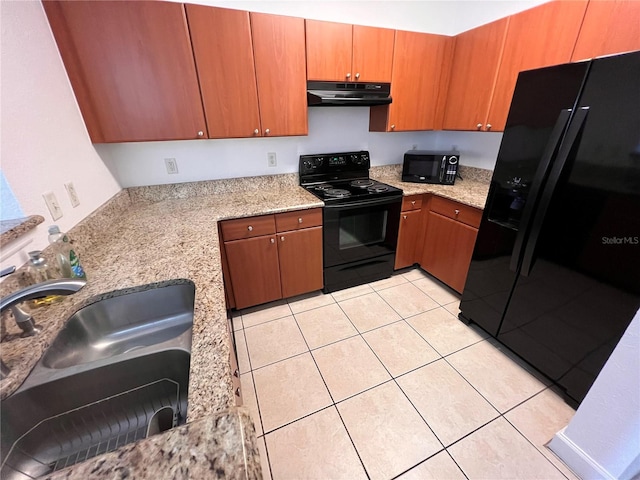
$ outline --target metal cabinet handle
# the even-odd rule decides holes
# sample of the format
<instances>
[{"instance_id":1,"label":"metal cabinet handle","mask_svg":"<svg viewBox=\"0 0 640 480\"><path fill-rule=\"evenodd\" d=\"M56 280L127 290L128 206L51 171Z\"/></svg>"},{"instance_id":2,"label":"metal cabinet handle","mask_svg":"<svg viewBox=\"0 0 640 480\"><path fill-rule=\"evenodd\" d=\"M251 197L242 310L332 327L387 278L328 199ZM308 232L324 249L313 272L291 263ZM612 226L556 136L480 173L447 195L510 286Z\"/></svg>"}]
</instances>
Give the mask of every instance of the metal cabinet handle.
<instances>
[{"instance_id":1,"label":"metal cabinet handle","mask_svg":"<svg viewBox=\"0 0 640 480\"><path fill-rule=\"evenodd\" d=\"M273 238L271 238L270 241L273 245L275 243L275 239Z\"/></svg>"},{"instance_id":2,"label":"metal cabinet handle","mask_svg":"<svg viewBox=\"0 0 640 480\"><path fill-rule=\"evenodd\" d=\"M406 215L405 215L403 215L403 219L405 219L406 221L407 217Z\"/></svg>"},{"instance_id":3,"label":"metal cabinet handle","mask_svg":"<svg viewBox=\"0 0 640 480\"><path fill-rule=\"evenodd\" d=\"M359 79L360 75L359 73L356 73L355 78L358 79Z\"/></svg>"},{"instance_id":4,"label":"metal cabinet handle","mask_svg":"<svg viewBox=\"0 0 640 480\"><path fill-rule=\"evenodd\" d=\"M240 387L238 387L235 391L235 395L239 397L240 397Z\"/></svg>"},{"instance_id":5,"label":"metal cabinet handle","mask_svg":"<svg viewBox=\"0 0 640 480\"><path fill-rule=\"evenodd\" d=\"M456 216L459 215L460 211L461 210L455 209L454 211Z\"/></svg>"},{"instance_id":6,"label":"metal cabinet handle","mask_svg":"<svg viewBox=\"0 0 640 480\"><path fill-rule=\"evenodd\" d=\"M483 124L479 123L476 125L477 130L480 130L482 128Z\"/></svg>"},{"instance_id":7,"label":"metal cabinet handle","mask_svg":"<svg viewBox=\"0 0 640 480\"><path fill-rule=\"evenodd\" d=\"M247 228L249 232L253 231L253 228L250 224Z\"/></svg>"},{"instance_id":8,"label":"metal cabinet handle","mask_svg":"<svg viewBox=\"0 0 640 480\"><path fill-rule=\"evenodd\" d=\"M198 137L203 137L204 133L203 131L198 131L197 133Z\"/></svg>"},{"instance_id":9,"label":"metal cabinet handle","mask_svg":"<svg viewBox=\"0 0 640 480\"><path fill-rule=\"evenodd\" d=\"M270 133L270 129L266 128L268 129L265 129L265 134L268 135Z\"/></svg>"},{"instance_id":10,"label":"metal cabinet handle","mask_svg":"<svg viewBox=\"0 0 640 480\"><path fill-rule=\"evenodd\" d=\"M258 135L259 133L259 129L256 128L254 131L254 135Z\"/></svg>"},{"instance_id":11,"label":"metal cabinet handle","mask_svg":"<svg viewBox=\"0 0 640 480\"><path fill-rule=\"evenodd\" d=\"M298 223L301 224L303 223L303 219L301 218L302 217L298 218Z\"/></svg>"},{"instance_id":12,"label":"metal cabinet handle","mask_svg":"<svg viewBox=\"0 0 640 480\"><path fill-rule=\"evenodd\" d=\"M415 205L416 201L415 200L410 202L412 203L410 204Z\"/></svg>"},{"instance_id":13,"label":"metal cabinet handle","mask_svg":"<svg viewBox=\"0 0 640 480\"><path fill-rule=\"evenodd\" d=\"M347 73L346 76L347 80L348 79L351 77L351 73Z\"/></svg>"},{"instance_id":14,"label":"metal cabinet handle","mask_svg":"<svg viewBox=\"0 0 640 480\"><path fill-rule=\"evenodd\" d=\"M285 237L283 236L281 236L281 241L284 242L285 241Z\"/></svg>"},{"instance_id":15,"label":"metal cabinet handle","mask_svg":"<svg viewBox=\"0 0 640 480\"><path fill-rule=\"evenodd\" d=\"M240 376L239 371L238 369L235 369L233 373L234 376L238 378Z\"/></svg>"},{"instance_id":16,"label":"metal cabinet handle","mask_svg":"<svg viewBox=\"0 0 640 480\"><path fill-rule=\"evenodd\" d=\"M396 124L392 124L391 126L391 130L394 130L396 126L394 125Z\"/></svg>"},{"instance_id":17,"label":"metal cabinet handle","mask_svg":"<svg viewBox=\"0 0 640 480\"><path fill-rule=\"evenodd\" d=\"M486 127L486 129L487 131L491 129L492 127L492 125L491 124L487 124Z\"/></svg>"}]
</instances>

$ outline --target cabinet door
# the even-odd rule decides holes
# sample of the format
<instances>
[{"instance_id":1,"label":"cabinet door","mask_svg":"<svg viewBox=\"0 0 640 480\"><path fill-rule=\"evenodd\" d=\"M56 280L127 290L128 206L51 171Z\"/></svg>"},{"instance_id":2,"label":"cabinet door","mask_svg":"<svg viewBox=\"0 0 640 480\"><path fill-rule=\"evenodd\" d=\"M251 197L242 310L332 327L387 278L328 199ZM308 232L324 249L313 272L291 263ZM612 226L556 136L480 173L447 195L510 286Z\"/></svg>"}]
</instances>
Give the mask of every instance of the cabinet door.
<instances>
[{"instance_id":1,"label":"cabinet door","mask_svg":"<svg viewBox=\"0 0 640 480\"><path fill-rule=\"evenodd\" d=\"M621 0L599 1L591 0L588 5L584 19L572 57L572 61L577 61L589 58L628 51L640 50L640 2L636 0Z\"/></svg>"},{"instance_id":2,"label":"cabinet door","mask_svg":"<svg viewBox=\"0 0 640 480\"><path fill-rule=\"evenodd\" d=\"M424 248L420 265L427 271L458 292L462 292L468 271L477 233L477 229L435 213L429 211L425 237Z\"/></svg>"},{"instance_id":3,"label":"cabinet door","mask_svg":"<svg viewBox=\"0 0 640 480\"><path fill-rule=\"evenodd\" d=\"M349 80L354 80L351 70L352 60L352 25L339 23L311 20L305 20L306 32L307 80L332 81L343 82Z\"/></svg>"},{"instance_id":4,"label":"cabinet door","mask_svg":"<svg viewBox=\"0 0 640 480\"><path fill-rule=\"evenodd\" d=\"M282 289L282 296L285 298L321 289L323 285L322 227L315 227L301 230L278 234L278 248L280 267L280 274Z\"/></svg>"},{"instance_id":5,"label":"cabinet door","mask_svg":"<svg viewBox=\"0 0 640 480\"><path fill-rule=\"evenodd\" d=\"M306 76L304 19L298 18L250 12L250 16L261 119L263 136L307 135L307 117Z\"/></svg>"},{"instance_id":6,"label":"cabinet door","mask_svg":"<svg viewBox=\"0 0 640 480\"><path fill-rule=\"evenodd\" d=\"M422 210L414 210L401 213L398 239L394 269L398 269L410 266L417 262L416 253L421 224Z\"/></svg>"},{"instance_id":7,"label":"cabinet door","mask_svg":"<svg viewBox=\"0 0 640 480\"><path fill-rule=\"evenodd\" d=\"M436 107L441 85L442 68L447 68L446 63L447 55L451 46L451 39L445 36L403 31L396 31L391 88L392 104L388 106L371 108L371 121L370 130L379 130L380 123L376 116L388 110L388 116L382 130L391 131L430 130L436 127Z\"/></svg>"},{"instance_id":8,"label":"cabinet door","mask_svg":"<svg viewBox=\"0 0 640 480\"><path fill-rule=\"evenodd\" d=\"M210 138L249 137L260 135L261 130L249 16L249 12L197 5L187 4L186 9L193 48Z\"/></svg>"},{"instance_id":9,"label":"cabinet door","mask_svg":"<svg viewBox=\"0 0 640 480\"><path fill-rule=\"evenodd\" d=\"M498 69L508 23L508 17L488 24L463 33L455 37L455 46L444 117L443 128L451 130L482 130L485 126L494 87L496 73Z\"/></svg>"},{"instance_id":10,"label":"cabinet door","mask_svg":"<svg viewBox=\"0 0 640 480\"><path fill-rule=\"evenodd\" d=\"M90 136L93 143L190 139L206 137L207 132L194 61L183 5L171 2L73 1L47 1L43 4Z\"/></svg>"},{"instance_id":11,"label":"cabinet door","mask_svg":"<svg viewBox=\"0 0 640 480\"><path fill-rule=\"evenodd\" d=\"M587 0L579 1L554 1L523 12L510 17L506 39L485 130L503 131L519 72L547 66L570 62L572 53L585 12Z\"/></svg>"},{"instance_id":12,"label":"cabinet door","mask_svg":"<svg viewBox=\"0 0 640 480\"><path fill-rule=\"evenodd\" d=\"M263 236L238 241L225 242L225 249L236 307L240 309L282 298L281 292L277 245L275 241L275 236Z\"/></svg>"},{"instance_id":13,"label":"cabinet door","mask_svg":"<svg viewBox=\"0 0 640 480\"><path fill-rule=\"evenodd\" d=\"M395 31L390 29L353 25L353 66L352 79L356 81L373 82L391 82Z\"/></svg>"}]
</instances>

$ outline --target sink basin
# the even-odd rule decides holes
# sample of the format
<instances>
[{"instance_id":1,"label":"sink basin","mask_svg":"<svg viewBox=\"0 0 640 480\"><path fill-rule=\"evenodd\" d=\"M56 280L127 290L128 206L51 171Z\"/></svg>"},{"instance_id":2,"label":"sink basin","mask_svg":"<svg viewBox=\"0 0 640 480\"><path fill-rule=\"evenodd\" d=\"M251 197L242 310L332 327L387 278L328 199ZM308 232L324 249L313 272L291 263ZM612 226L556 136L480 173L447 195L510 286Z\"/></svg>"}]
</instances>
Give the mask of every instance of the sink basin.
<instances>
[{"instance_id":1,"label":"sink basin","mask_svg":"<svg viewBox=\"0 0 640 480\"><path fill-rule=\"evenodd\" d=\"M21 390L3 401L0 412L2 464L0 474L1 479L16 479L35 478L110 451L145 437L155 414L170 408L173 412L173 420L169 426L176 426L184 423L186 419L190 354L182 350L168 350L100 367Z\"/></svg>"},{"instance_id":2,"label":"sink basin","mask_svg":"<svg viewBox=\"0 0 640 480\"><path fill-rule=\"evenodd\" d=\"M0 479L15 479L35 478L118 448L124 445L183 423L186 419L195 287L193 282L184 281L144 286L141 290L114 292L107 298L86 306L70 317L49 348L18 390L0 404L1 437L0 452Z\"/></svg>"},{"instance_id":3,"label":"sink basin","mask_svg":"<svg viewBox=\"0 0 640 480\"><path fill-rule=\"evenodd\" d=\"M191 328L193 319L194 287L192 283L184 283L123 294L94 303L80 310L71 317L42 358L42 363L46 368L59 369L84 364L126 353L138 348L159 344L178 337Z\"/></svg>"}]
</instances>

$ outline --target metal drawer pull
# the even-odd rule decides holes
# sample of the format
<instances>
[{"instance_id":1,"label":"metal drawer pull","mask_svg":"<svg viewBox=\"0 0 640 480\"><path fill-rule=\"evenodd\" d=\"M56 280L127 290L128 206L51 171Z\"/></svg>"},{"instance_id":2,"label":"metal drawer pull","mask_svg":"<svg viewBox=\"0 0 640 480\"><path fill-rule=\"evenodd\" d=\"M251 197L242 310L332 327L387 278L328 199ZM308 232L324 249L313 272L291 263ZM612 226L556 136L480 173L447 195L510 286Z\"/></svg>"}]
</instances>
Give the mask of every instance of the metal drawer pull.
<instances>
[{"instance_id":1,"label":"metal drawer pull","mask_svg":"<svg viewBox=\"0 0 640 480\"><path fill-rule=\"evenodd\" d=\"M405 215L403 215L403 219L405 219L406 221L407 217L406 215Z\"/></svg>"},{"instance_id":2,"label":"metal drawer pull","mask_svg":"<svg viewBox=\"0 0 640 480\"><path fill-rule=\"evenodd\" d=\"M460 211L461 210L456 209L455 211L454 209L455 215L459 215Z\"/></svg>"},{"instance_id":3,"label":"metal drawer pull","mask_svg":"<svg viewBox=\"0 0 640 480\"><path fill-rule=\"evenodd\" d=\"M416 201L415 200L410 202L412 203L410 204L415 205Z\"/></svg>"},{"instance_id":4,"label":"metal drawer pull","mask_svg":"<svg viewBox=\"0 0 640 480\"><path fill-rule=\"evenodd\" d=\"M233 373L234 376L238 378L240 374L239 375L239 370L237 369L235 369Z\"/></svg>"},{"instance_id":5,"label":"metal drawer pull","mask_svg":"<svg viewBox=\"0 0 640 480\"><path fill-rule=\"evenodd\" d=\"M285 237L283 235L281 238L282 243L283 242L285 241Z\"/></svg>"},{"instance_id":6,"label":"metal drawer pull","mask_svg":"<svg viewBox=\"0 0 640 480\"><path fill-rule=\"evenodd\" d=\"M274 238L271 238L270 240L272 244L276 242L275 241Z\"/></svg>"},{"instance_id":7,"label":"metal drawer pull","mask_svg":"<svg viewBox=\"0 0 640 480\"><path fill-rule=\"evenodd\" d=\"M239 397L240 397L240 387L238 387L235 391L235 395Z\"/></svg>"},{"instance_id":8,"label":"metal drawer pull","mask_svg":"<svg viewBox=\"0 0 640 480\"><path fill-rule=\"evenodd\" d=\"M247 227L248 231L253 231L253 227L250 225Z\"/></svg>"},{"instance_id":9,"label":"metal drawer pull","mask_svg":"<svg viewBox=\"0 0 640 480\"><path fill-rule=\"evenodd\" d=\"M298 218L298 223L301 224L303 223L303 219L301 218L302 217Z\"/></svg>"}]
</instances>

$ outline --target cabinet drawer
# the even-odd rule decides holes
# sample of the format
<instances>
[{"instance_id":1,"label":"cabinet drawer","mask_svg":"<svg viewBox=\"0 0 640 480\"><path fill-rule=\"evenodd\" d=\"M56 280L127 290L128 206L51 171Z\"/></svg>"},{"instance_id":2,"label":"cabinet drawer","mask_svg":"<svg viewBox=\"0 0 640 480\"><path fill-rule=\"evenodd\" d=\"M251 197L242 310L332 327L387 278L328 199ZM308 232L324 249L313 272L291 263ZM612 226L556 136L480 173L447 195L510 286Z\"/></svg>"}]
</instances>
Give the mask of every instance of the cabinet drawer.
<instances>
[{"instance_id":1,"label":"cabinet drawer","mask_svg":"<svg viewBox=\"0 0 640 480\"><path fill-rule=\"evenodd\" d=\"M422 205L422 195L412 195L403 197L402 207L402 211L408 211L420 209Z\"/></svg>"},{"instance_id":2,"label":"cabinet drawer","mask_svg":"<svg viewBox=\"0 0 640 480\"><path fill-rule=\"evenodd\" d=\"M430 210L445 216L459 221L474 227L478 228L482 217L482 211L473 207L466 205L434 195L431 199L430 206Z\"/></svg>"},{"instance_id":3,"label":"cabinet drawer","mask_svg":"<svg viewBox=\"0 0 640 480\"><path fill-rule=\"evenodd\" d=\"M275 234L275 223L273 214L264 216L250 217L224 221L220 224L224 241L236 240L271 234Z\"/></svg>"},{"instance_id":4,"label":"cabinet drawer","mask_svg":"<svg viewBox=\"0 0 640 480\"><path fill-rule=\"evenodd\" d=\"M275 220L277 232L282 232L302 229L311 227L322 226L322 208L315 208L317 209L303 210L281 213L275 215Z\"/></svg>"}]
</instances>

